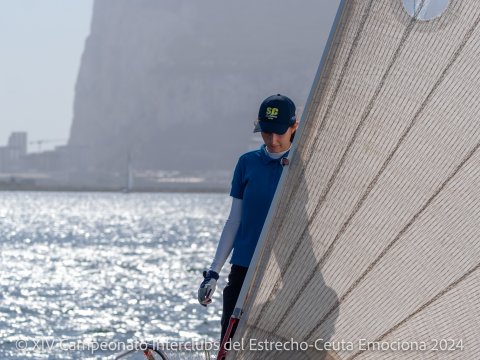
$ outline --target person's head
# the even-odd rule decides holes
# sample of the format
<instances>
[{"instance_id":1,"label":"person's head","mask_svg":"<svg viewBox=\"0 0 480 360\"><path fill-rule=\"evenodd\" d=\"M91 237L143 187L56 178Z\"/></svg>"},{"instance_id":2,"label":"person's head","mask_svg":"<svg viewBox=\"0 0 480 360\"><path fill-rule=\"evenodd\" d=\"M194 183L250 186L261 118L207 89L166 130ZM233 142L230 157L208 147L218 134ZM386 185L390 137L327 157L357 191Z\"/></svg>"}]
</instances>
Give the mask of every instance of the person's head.
<instances>
[{"instance_id":1,"label":"person's head","mask_svg":"<svg viewBox=\"0 0 480 360\"><path fill-rule=\"evenodd\" d=\"M258 119L255 127L254 132L260 132L269 152L281 152L289 149L294 137L295 132L298 126L295 113L296 110L295 105L291 99L283 95L277 94L266 98L262 103L259 110Z\"/></svg>"}]
</instances>

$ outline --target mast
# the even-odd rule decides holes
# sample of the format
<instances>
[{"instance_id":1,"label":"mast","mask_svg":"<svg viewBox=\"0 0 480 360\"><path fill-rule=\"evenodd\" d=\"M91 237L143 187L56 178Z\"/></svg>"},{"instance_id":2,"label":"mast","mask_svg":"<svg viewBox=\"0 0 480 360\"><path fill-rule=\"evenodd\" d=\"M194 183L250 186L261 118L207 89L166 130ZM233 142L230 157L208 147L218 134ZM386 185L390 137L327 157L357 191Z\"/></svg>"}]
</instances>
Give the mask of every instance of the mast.
<instances>
[{"instance_id":1,"label":"mast","mask_svg":"<svg viewBox=\"0 0 480 360\"><path fill-rule=\"evenodd\" d=\"M131 154L131 149L130 147L127 153L126 166L126 177L125 186L122 190L122 192L127 193L131 192L133 188L133 180L134 182L133 175L133 170Z\"/></svg>"}]
</instances>

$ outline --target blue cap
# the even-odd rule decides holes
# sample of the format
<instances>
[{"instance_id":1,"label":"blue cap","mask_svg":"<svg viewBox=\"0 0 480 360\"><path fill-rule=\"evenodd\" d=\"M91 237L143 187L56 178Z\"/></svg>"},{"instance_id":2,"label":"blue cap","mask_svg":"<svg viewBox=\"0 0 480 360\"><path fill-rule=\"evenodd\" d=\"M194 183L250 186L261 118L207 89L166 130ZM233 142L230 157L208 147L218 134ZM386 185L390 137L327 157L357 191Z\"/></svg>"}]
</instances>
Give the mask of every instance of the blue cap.
<instances>
[{"instance_id":1,"label":"blue cap","mask_svg":"<svg viewBox=\"0 0 480 360\"><path fill-rule=\"evenodd\" d=\"M286 96L279 94L273 95L265 99L260 106L258 117L258 121L256 122L254 132L265 132L274 133L282 135L286 132L288 128L294 124L296 119L295 114L296 108L294 102Z\"/></svg>"}]
</instances>

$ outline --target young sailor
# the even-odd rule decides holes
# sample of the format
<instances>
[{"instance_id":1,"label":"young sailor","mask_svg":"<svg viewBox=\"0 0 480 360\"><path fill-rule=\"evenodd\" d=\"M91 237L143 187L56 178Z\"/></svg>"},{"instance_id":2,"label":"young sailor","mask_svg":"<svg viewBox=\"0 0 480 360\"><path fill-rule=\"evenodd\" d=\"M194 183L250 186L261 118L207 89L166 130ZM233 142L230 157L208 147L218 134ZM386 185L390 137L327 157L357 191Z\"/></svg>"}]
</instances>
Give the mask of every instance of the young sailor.
<instances>
[{"instance_id":1,"label":"young sailor","mask_svg":"<svg viewBox=\"0 0 480 360\"><path fill-rule=\"evenodd\" d=\"M238 297L276 189L298 125L295 114L295 106L292 100L285 96L278 94L267 98L261 104L254 132L260 132L264 142L260 149L243 154L239 159L234 172L230 194L232 201L230 213L223 229L215 255L208 272L204 272L204 279L198 291L198 301L204 306L210 304L220 272L233 248L231 260L231 271L228 277L228 282L223 292L223 310L221 322L222 327L221 340L223 339ZM235 327L230 336L234 335Z\"/></svg>"}]
</instances>

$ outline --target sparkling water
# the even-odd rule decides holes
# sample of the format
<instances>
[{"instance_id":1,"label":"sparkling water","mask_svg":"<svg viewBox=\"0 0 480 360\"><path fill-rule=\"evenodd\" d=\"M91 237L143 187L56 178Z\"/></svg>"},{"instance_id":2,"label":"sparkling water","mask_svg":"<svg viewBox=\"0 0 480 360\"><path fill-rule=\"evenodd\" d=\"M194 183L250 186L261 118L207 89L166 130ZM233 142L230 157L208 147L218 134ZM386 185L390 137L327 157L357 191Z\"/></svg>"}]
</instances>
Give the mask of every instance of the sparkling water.
<instances>
[{"instance_id":1,"label":"sparkling water","mask_svg":"<svg viewBox=\"0 0 480 360\"><path fill-rule=\"evenodd\" d=\"M229 210L230 200L227 194L145 194L0 192L0 359L26 358L37 359L96 359L105 358L119 352L130 341L191 341L195 339L217 340L220 331L221 291L216 292L213 304L206 308L199 305L196 296L202 270L209 265ZM223 288L228 267L225 267L218 287Z\"/></svg>"}]
</instances>

